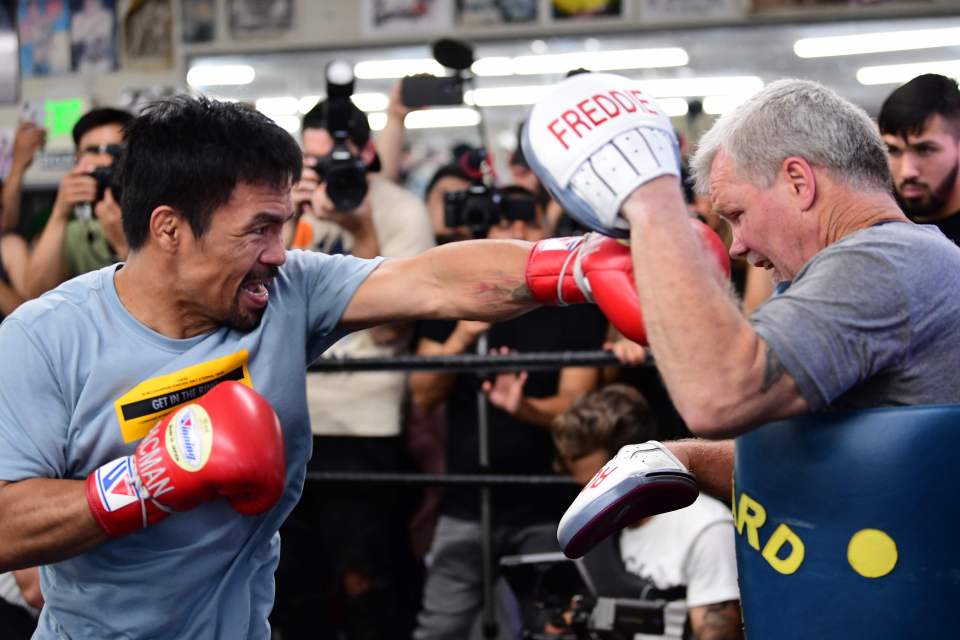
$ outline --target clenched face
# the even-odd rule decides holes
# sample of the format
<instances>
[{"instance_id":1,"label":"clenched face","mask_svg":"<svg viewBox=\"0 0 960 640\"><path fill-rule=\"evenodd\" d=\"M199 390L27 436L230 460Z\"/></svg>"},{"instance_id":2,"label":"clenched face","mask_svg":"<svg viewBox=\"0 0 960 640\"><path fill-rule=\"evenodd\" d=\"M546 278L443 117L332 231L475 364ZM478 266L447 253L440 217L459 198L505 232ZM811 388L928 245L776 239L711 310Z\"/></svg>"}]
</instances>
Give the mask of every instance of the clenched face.
<instances>
[{"instance_id":1,"label":"clenched face","mask_svg":"<svg viewBox=\"0 0 960 640\"><path fill-rule=\"evenodd\" d=\"M250 331L258 326L268 303L272 283L286 257L281 235L283 224L293 216L289 187L284 189L238 183L228 202L213 213L210 226L199 239L187 228L178 260L178 283L181 292L188 291L193 299L185 302L185 314L205 324L224 325L242 331Z\"/></svg>"},{"instance_id":2,"label":"clenched face","mask_svg":"<svg viewBox=\"0 0 960 640\"><path fill-rule=\"evenodd\" d=\"M960 165L960 145L953 127L939 115L934 115L927 122L924 128L918 135L908 134L904 137L884 133L883 139L887 146L890 165L898 201L903 209L912 219L937 219L954 213L950 208L950 201L955 189L960 188L958 184L958 169Z\"/></svg>"},{"instance_id":3,"label":"clenched face","mask_svg":"<svg viewBox=\"0 0 960 640\"><path fill-rule=\"evenodd\" d=\"M710 198L712 209L729 223L732 234L732 241L729 252L733 258L744 257L752 264L770 270L775 283L792 279L809 257L804 249L799 219L786 196L788 187L780 176L768 189L762 189L736 174L733 163L727 154L721 150L714 159L710 173Z\"/></svg>"}]
</instances>

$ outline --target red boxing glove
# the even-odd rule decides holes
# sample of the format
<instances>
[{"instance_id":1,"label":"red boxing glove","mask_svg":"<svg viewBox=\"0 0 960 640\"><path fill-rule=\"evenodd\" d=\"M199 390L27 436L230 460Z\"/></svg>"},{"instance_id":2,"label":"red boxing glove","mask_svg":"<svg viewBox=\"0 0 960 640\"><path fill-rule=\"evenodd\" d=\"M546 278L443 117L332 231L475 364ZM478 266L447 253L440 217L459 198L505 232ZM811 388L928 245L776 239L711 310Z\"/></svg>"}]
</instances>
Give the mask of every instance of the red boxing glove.
<instances>
[{"instance_id":1,"label":"red boxing glove","mask_svg":"<svg viewBox=\"0 0 960 640\"><path fill-rule=\"evenodd\" d=\"M86 479L86 497L93 515L104 532L113 537L125 535L161 520L173 512L186 511L221 496L226 497L237 512L247 515L261 514L273 507L282 495L285 477L285 454L279 421L270 404L255 391L238 382L228 381L219 384L195 402L182 406L158 422L141 441L133 455L119 458L98 468Z\"/></svg>"},{"instance_id":2,"label":"red boxing glove","mask_svg":"<svg viewBox=\"0 0 960 640\"><path fill-rule=\"evenodd\" d=\"M551 305L566 305L593 301L589 294L589 285L584 281L582 272L574 271L580 260L580 253L586 242L587 236L551 238L539 241L534 245L528 257L525 273L526 284L534 299L541 303Z\"/></svg>"},{"instance_id":3,"label":"red boxing glove","mask_svg":"<svg viewBox=\"0 0 960 640\"><path fill-rule=\"evenodd\" d=\"M609 320L622 335L642 345L647 345L647 337L633 273L633 265L630 247L612 238L602 237L600 241L595 240L582 249L582 270L589 284L589 293ZM698 233L704 250L728 280L730 275L730 260L725 246L720 238L710 227L696 219L691 219L691 224Z\"/></svg>"}]
</instances>

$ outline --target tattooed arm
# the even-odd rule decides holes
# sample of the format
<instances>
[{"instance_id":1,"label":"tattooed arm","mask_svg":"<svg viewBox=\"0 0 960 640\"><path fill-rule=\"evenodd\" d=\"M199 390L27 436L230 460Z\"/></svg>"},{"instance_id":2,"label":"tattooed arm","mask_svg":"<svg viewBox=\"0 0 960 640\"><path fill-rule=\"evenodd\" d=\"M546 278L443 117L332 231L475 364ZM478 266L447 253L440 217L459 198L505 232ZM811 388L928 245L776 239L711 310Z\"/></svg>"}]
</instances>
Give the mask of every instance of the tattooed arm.
<instances>
[{"instance_id":1,"label":"tattooed arm","mask_svg":"<svg viewBox=\"0 0 960 640\"><path fill-rule=\"evenodd\" d=\"M690 620L693 636L696 640L741 640L743 636L740 606L738 599L691 608L689 612Z\"/></svg>"},{"instance_id":2,"label":"tattooed arm","mask_svg":"<svg viewBox=\"0 0 960 640\"><path fill-rule=\"evenodd\" d=\"M506 319L530 310L536 306L525 283L524 273L531 243L506 240L478 240L441 245L414 257L385 260L359 288L343 314L342 323L353 328L400 320L423 318L465 319L492 321Z\"/></svg>"}]
</instances>

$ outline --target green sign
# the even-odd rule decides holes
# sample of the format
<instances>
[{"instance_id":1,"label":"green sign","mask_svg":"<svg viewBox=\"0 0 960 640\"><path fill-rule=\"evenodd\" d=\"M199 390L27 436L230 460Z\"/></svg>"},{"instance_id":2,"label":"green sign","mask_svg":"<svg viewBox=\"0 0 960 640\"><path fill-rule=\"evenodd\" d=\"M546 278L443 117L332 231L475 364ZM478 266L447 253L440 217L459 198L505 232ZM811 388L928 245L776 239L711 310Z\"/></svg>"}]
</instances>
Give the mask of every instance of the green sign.
<instances>
[{"instance_id":1,"label":"green sign","mask_svg":"<svg viewBox=\"0 0 960 640\"><path fill-rule=\"evenodd\" d=\"M74 98L59 100L48 100L44 101L45 113L45 122L49 137L55 137L65 135L69 136L75 124L83 114L85 107L85 102L83 98Z\"/></svg>"}]
</instances>

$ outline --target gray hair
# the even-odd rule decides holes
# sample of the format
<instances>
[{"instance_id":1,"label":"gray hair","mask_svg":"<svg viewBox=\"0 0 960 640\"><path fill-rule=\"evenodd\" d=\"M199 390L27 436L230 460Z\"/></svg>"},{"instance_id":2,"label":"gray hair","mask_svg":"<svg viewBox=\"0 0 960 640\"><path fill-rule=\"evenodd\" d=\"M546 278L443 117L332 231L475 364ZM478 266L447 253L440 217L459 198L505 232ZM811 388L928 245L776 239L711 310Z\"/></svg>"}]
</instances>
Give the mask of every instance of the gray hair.
<instances>
[{"instance_id":1,"label":"gray hair","mask_svg":"<svg viewBox=\"0 0 960 640\"><path fill-rule=\"evenodd\" d=\"M871 191L890 189L891 180L885 147L873 122L863 110L821 84L806 80L786 79L771 83L734 110L722 116L702 138L690 163L696 190L703 195L709 192L709 174L714 159L721 149L730 157L738 175L761 188L769 188L786 157L797 156L828 170L833 178L852 188Z\"/></svg>"}]
</instances>

